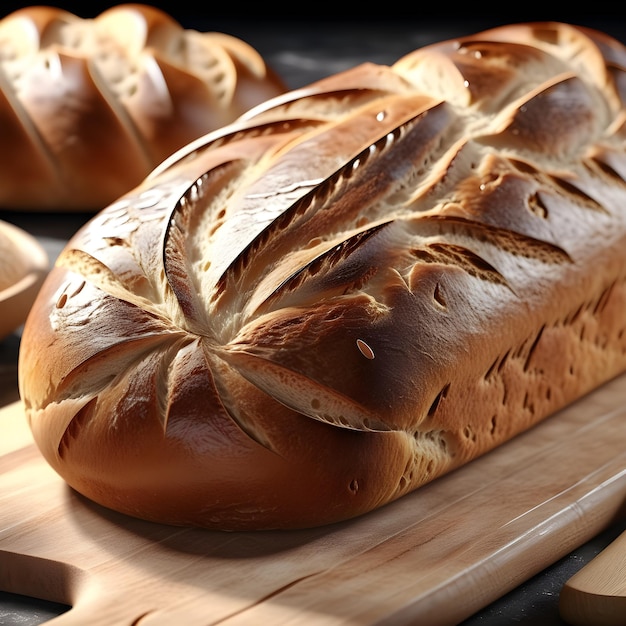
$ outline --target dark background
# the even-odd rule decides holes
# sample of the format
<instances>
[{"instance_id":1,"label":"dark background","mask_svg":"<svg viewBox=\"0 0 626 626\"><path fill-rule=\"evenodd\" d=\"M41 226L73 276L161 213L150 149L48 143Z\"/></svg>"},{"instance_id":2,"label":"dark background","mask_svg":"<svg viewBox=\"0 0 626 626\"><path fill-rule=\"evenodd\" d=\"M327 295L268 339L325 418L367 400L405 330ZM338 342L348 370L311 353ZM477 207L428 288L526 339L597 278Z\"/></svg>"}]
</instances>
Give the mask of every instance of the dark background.
<instances>
[{"instance_id":1,"label":"dark background","mask_svg":"<svg viewBox=\"0 0 626 626\"><path fill-rule=\"evenodd\" d=\"M198 3L158 1L147 3L167 12L185 27L206 30L236 31L231 34L250 33L253 39L264 40L268 34L302 30L304 25L311 37L339 27L349 41L363 26L387 29L396 26L421 32L432 33L432 39L453 29L460 34L471 34L478 30L512 22L550 20L565 21L575 24L597 27L623 41L626 34L626 5L622 2L609 2L604 0L565 4L561 2L477 2L453 3L448 0L424 0L408 3L380 0L373 3L352 3L324 0L295 0L287 5L264 2L253 4L227 0L221 2L202 2ZM47 4L65 9L81 17L95 17L101 12L120 3L112 2L76 2L59 0L29 4ZM7 0L0 3L0 18L30 3Z\"/></svg>"},{"instance_id":2,"label":"dark background","mask_svg":"<svg viewBox=\"0 0 626 626\"><path fill-rule=\"evenodd\" d=\"M251 44L282 77L289 88L296 88L364 61L391 64L406 54L423 45L509 23L551 20L598 28L626 44L626 6L621 2L596 1L590 0L586 3L516 2L466 2L459 5L446 0L423 0L408 4L390 0L353 3L324 0L295 1L287 5L270 3L244 4L236 1L188 3L159 1L147 3L167 12L185 28L229 33ZM77 2L59 0L55 2L41 3L65 9L81 17L91 18L120 2ZM0 2L0 18L29 3L8 1Z\"/></svg>"},{"instance_id":3,"label":"dark background","mask_svg":"<svg viewBox=\"0 0 626 626\"><path fill-rule=\"evenodd\" d=\"M379 1L371 4L363 2L354 3L324 0L295 1L287 4L270 2L246 3L229 1L192 3L180 1L156 1L147 3L177 15L177 19L194 21L197 17L208 18L287 20L293 19L306 22L313 20L340 20L346 22L377 22L410 17L416 20L433 18L457 21L463 19L486 19L512 21L538 16L542 19L563 19L563 15L569 15L569 19L582 20L610 17L622 19L626 17L623 3L600 0L580 5L546 1L542 2L465 2L455 6L450 1L424 0L411 3L402 3L391 0ZM84 17L92 17L118 2L57 0L49 2L33 2L29 4L45 4L62 7ZM0 3L1 11L6 14L28 3L6 0Z\"/></svg>"}]
</instances>

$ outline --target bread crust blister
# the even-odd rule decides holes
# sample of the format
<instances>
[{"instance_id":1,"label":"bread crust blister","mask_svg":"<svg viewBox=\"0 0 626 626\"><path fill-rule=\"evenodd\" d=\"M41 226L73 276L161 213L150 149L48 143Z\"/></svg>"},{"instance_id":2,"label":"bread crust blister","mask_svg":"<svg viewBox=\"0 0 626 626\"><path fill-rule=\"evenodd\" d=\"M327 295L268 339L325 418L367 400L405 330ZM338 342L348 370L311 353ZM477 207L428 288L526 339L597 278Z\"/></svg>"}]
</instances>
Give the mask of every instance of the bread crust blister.
<instances>
[{"instance_id":1,"label":"bread crust blister","mask_svg":"<svg viewBox=\"0 0 626 626\"><path fill-rule=\"evenodd\" d=\"M141 185L97 215L70 241L43 289L26 326L20 360L20 388L34 436L47 460L72 487L103 505L150 520L228 530L307 527L348 519L386 504L507 441L626 369L626 155L624 149L625 51L621 44L598 32L559 23L517 24L422 48L389 67L366 64L265 102L229 126L191 143L161 164Z\"/></svg>"}]
</instances>

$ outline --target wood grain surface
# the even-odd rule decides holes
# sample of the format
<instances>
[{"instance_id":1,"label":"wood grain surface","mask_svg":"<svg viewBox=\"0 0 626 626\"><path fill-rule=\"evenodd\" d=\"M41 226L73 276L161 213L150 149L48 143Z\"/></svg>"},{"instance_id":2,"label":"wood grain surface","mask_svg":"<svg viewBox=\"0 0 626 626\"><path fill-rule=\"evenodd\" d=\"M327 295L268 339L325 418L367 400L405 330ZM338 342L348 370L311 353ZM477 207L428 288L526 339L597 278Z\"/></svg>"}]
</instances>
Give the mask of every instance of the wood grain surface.
<instances>
[{"instance_id":1,"label":"wood grain surface","mask_svg":"<svg viewBox=\"0 0 626 626\"><path fill-rule=\"evenodd\" d=\"M19 402L0 410L0 589L68 604L72 609L48 622L56 626L132 624L136 626L221 624L227 626L254 625L407 624L450 625L462 621L596 535L623 514L626 497L626 377L621 377L493 452L382 509L348 522L305 531L225 533L160 525L126 517L93 504L70 489L45 462L34 445Z\"/></svg>"}]
</instances>

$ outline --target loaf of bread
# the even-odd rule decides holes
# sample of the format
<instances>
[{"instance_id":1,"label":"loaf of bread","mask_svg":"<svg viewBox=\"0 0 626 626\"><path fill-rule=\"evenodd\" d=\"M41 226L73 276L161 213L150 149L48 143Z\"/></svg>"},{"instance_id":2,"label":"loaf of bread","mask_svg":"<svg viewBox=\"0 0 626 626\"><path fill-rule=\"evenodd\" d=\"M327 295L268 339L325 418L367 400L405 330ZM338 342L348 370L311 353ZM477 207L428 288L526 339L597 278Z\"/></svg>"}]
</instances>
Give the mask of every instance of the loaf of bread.
<instances>
[{"instance_id":1,"label":"loaf of bread","mask_svg":"<svg viewBox=\"0 0 626 626\"><path fill-rule=\"evenodd\" d=\"M33 236L12 224L0 219L0 341L23 324L36 297L39 289L49 269L50 263L47 253L41 245Z\"/></svg>"},{"instance_id":2,"label":"loaf of bread","mask_svg":"<svg viewBox=\"0 0 626 626\"><path fill-rule=\"evenodd\" d=\"M381 507L511 439L626 369L626 155L625 146L626 49L607 35L561 23L532 23L507 26L416 50L390 67L366 64L263 103L232 124L191 143L161 164L146 180L95 216L70 241L42 289L25 326L19 364L20 390L34 438L48 462L74 489L108 508L150 520L228 530L310 527L345 520Z\"/></svg>"},{"instance_id":3,"label":"loaf of bread","mask_svg":"<svg viewBox=\"0 0 626 626\"><path fill-rule=\"evenodd\" d=\"M122 4L107 10L90 20L58 8L36 5L15 11L0 20L0 129L3 135L0 156L0 208L19 210L92 211L101 209L142 181L158 163L188 142L230 122L255 105L286 90L284 85L255 49L233 36L216 32L203 33L185 28L164 12L148 5Z\"/></svg>"}]
</instances>

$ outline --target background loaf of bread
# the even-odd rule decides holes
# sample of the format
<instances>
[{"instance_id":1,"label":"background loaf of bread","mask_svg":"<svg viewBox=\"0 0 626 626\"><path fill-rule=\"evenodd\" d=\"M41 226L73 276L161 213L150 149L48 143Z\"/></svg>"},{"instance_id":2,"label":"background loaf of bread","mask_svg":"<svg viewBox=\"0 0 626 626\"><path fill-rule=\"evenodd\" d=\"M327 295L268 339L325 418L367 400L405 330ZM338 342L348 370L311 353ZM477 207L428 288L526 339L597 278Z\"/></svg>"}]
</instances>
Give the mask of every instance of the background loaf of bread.
<instances>
[{"instance_id":1,"label":"background loaf of bread","mask_svg":"<svg viewBox=\"0 0 626 626\"><path fill-rule=\"evenodd\" d=\"M0 156L0 207L19 210L99 210L140 182L154 166L189 141L232 121L252 106L285 90L283 84L254 49L235 37L215 32L204 33L184 28L163 11L141 4L122 4L105 11L93 19L84 19L68 11L46 6L34 6L15 11L0 20L0 129L3 135Z\"/></svg>"},{"instance_id":2,"label":"background loaf of bread","mask_svg":"<svg viewBox=\"0 0 626 626\"><path fill-rule=\"evenodd\" d=\"M35 440L51 465L78 491L109 508L152 520L225 529L294 528L343 520L376 509L498 446L626 369L626 168L625 133L626 51L621 44L600 33L558 23L518 24L419 49L391 67L367 64L267 101L230 125L187 145L155 170L142 184L107 207L73 237L52 270L26 323L19 359L20 389Z\"/></svg>"}]
</instances>

